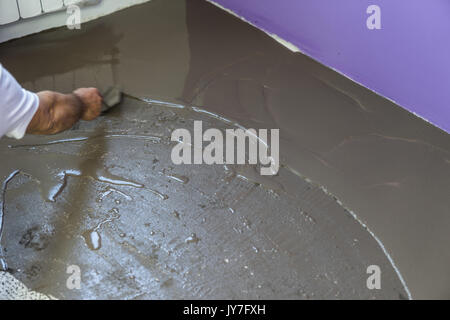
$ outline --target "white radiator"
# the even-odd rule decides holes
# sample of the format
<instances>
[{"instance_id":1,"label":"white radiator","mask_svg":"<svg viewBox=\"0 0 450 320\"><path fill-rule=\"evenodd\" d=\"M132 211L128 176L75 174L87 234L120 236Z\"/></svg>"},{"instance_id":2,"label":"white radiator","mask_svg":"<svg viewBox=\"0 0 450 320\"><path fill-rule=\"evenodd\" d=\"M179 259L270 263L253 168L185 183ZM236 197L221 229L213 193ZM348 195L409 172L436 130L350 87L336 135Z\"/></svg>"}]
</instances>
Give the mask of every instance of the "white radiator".
<instances>
[{"instance_id":1,"label":"white radiator","mask_svg":"<svg viewBox=\"0 0 450 320\"><path fill-rule=\"evenodd\" d=\"M74 4L81 5L94 5L100 3L101 0L26 0L0 0L0 25L4 25L18 21L22 19L26 19L36 17L45 14L67 9L67 7Z\"/></svg>"},{"instance_id":2,"label":"white radiator","mask_svg":"<svg viewBox=\"0 0 450 320\"><path fill-rule=\"evenodd\" d=\"M67 24L67 20L70 14L67 9L71 5L78 5L81 10L81 22L84 23L126 8L149 1L151 0L51 0L0 0L0 43L6 41L42 31L48 29L63 26Z\"/></svg>"}]
</instances>

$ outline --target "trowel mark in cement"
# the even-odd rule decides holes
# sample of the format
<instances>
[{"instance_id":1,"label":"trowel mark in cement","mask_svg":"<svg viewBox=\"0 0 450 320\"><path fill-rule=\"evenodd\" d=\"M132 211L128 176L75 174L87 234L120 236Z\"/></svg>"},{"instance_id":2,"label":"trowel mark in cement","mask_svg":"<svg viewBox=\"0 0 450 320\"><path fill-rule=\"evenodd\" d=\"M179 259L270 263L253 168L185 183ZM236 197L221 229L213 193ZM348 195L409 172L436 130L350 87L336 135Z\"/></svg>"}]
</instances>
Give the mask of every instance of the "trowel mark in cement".
<instances>
[{"instance_id":1,"label":"trowel mark in cement","mask_svg":"<svg viewBox=\"0 0 450 320\"><path fill-rule=\"evenodd\" d=\"M157 196L162 200L166 200L170 197L169 196L158 191L153 189L147 188L145 189Z\"/></svg>"},{"instance_id":2,"label":"trowel mark in cement","mask_svg":"<svg viewBox=\"0 0 450 320\"><path fill-rule=\"evenodd\" d=\"M7 152L15 155L4 159L14 159L14 163L5 163L6 167L10 173L19 168L21 172L29 176L38 183L38 187L43 198L48 201L55 202L56 198L63 190L67 182L67 177L86 177L97 181L120 186L125 186L137 188L144 188L143 184L112 174L108 170L101 166L96 165L96 159L83 159L83 157L75 155L50 153L44 154L39 154L41 161L37 162L32 160L37 156L18 148L35 148L64 143L84 141L87 139L94 139L99 137L94 137L88 138L84 137L76 138L50 141L42 144L30 145L21 145L11 146ZM139 139L143 136L135 136ZM117 135L108 135L112 137Z\"/></svg>"},{"instance_id":3,"label":"trowel mark in cement","mask_svg":"<svg viewBox=\"0 0 450 320\"><path fill-rule=\"evenodd\" d=\"M21 172L17 170L16 170L10 174L4 181L3 185L2 186L1 201L0 210L0 271L6 271L8 268L8 266L5 259L4 258L3 249L1 245L1 243L3 232L4 215L5 207L5 199L8 183L16 176Z\"/></svg>"},{"instance_id":4,"label":"trowel mark in cement","mask_svg":"<svg viewBox=\"0 0 450 320\"><path fill-rule=\"evenodd\" d=\"M102 240L100 232L101 229L104 224L110 223L120 218L119 210L116 208L114 208L108 212L112 214L107 218L105 219L96 226L95 228L85 231L82 235L84 237L87 247L92 250L95 251L100 249L102 244Z\"/></svg>"},{"instance_id":5,"label":"trowel mark in cement","mask_svg":"<svg viewBox=\"0 0 450 320\"><path fill-rule=\"evenodd\" d=\"M134 199L133 198L125 193L110 186L106 188L104 192L101 193L97 200L97 202L102 202L104 198L108 196L113 193L116 193L124 197L125 199L130 201ZM119 200L116 200L116 204L117 202Z\"/></svg>"},{"instance_id":6,"label":"trowel mark in cement","mask_svg":"<svg viewBox=\"0 0 450 320\"><path fill-rule=\"evenodd\" d=\"M121 186L127 186L137 188L144 188L144 185L112 174L103 168L95 168L89 167L89 170L85 170L83 171L78 168L75 163L71 166L66 163L58 165L60 161L58 160L55 167L51 169L47 167L48 171L41 170L37 172L33 170L26 169L27 174L31 177L38 183L38 187L44 199L51 202L55 202L57 197L63 190L67 183L67 177L83 177L92 179L101 182ZM74 158L63 156L67 161L74 160ZM47 166L38 164L42 168ZM93 158L92 162L96 162Z\"/></svg>"},{"instance_id":7,"label":"trowel mark in cement","mask_svg":"<svg viewBox=\"0 0 450 320\"><path fill-rule=\"evenodd\" d=\"M97 159L91 159L85 160L81 156L64 154L49 153L43 154L39 154L40 161L35 161L36 155L31 152L22 150L22 148L33 148L31 149L64 143L85 141L91 139L99 138L100 136L93 137L82 137L67 139L50 141L39 145L21 145L11 146L2 152L3 163L2 172L4 173L0 217L0 266L2 270L7 270L7 264L4 259L1 244L5 206L5 198L7 186L10 181L19 174L23 174L36 182L41 195L44 200L52 202L56 202L56 197L62 192L67 183L67 176L78 177L84 177L108 184L138 188L144 188L144 185L122 177L113 174L104 168L97 165ZM101 245L101 238L96 235L97 229L95 229L90 238L93 249ZM132 136L139 139L144 136ZM117 135L107 135L114 138Z\"/></svg>"},{"instance_id":8,"label":"trowel mark in cement","mask_svg":"<svg viewBox=\"0 0 450 320\"><path fill-rule=\"evenodd\" d=\"M183 184L185 184L189 182L189 178L185 176L174 174L170 174L165 176L168 178L174 180Z\"/></svg>"},{"instance_id":9,"label":"trowel mark in cement","mask_svg":"<svg viewBox=\"0 0 450 320\"><path fill-rule=\"evenodd\" d=\"M100 135L88 136L81 136L64 139L60 139L48 141L44 143L36 144L11 145L7 146L11 149L43 147L48 146L60 144L81 142L90 140L101 139L121 138L125 138L143 140L148 140L154 142L161 142L162 137L156 136L142 135L120 134L115 134L111 133L111 134Z\"/></svg>"},{"instance_id":10,"label":"trowel mark in cement","mask_svg":"<svg viewBox=\"0 0 450 320\"><path fill-rule=\"evenodd\" d=\"M270 177L261 175L258 173L258 169L256 165L224 165L224 170L229 173L227 179L228 181L237 178L256 184L261 186L267 190L271 193L277 195L282 192L285 192L283 185Z\"/></svg>"},{"instance_id":11,"label":"trowel mark in cement","mask_svg":"<svg viewBox=\"0 0 450 320\"><path fill-rule=\"evenodd\" d=\"M41 161L37 164L42 168L32 171L27 169L23 170L37 181L43 198L49 201L54 202L66 185L67 176L86 177L105 183L122 186L128 186L138 188L144 188L144 185L112 174L102 167L95 166L96 159L87 160L88 164L86 166L86 160L78 156L63 154L46 154L39 157L46 157L48 161ZM10 145L9 149L24 154L22 163L25 165L31 163L27 161L31 157L26 153L19 149L32 149L61 144L89 141L106 138L126 138L136 140L147 140L159 143L162 138L158 136L144 135L138 135L114 133L108 133L104 135L81 136L63 139L53 140L38 144L16 145ZM146 189L163 200L168 199L168 196L152 189ZM82 162L87 170L80 169ZM178 178L183 180L183 177L172 176ZM49 165L53 163L52 168Z\"/></svg>"},{"instance_id":12,"label":"trowel mark in cement","mask_svg":"<svg viewBox=\"0 0 450 320\"><path fill-rule=\"evenodd\" d=\"M81 142L104 138L129 138L141 140L150 140L156 142L160 142L162 137L140 135L110 134L105 135L89 136L82 136L64 139L52 140L40 144L18 145L10 145L6 153L13 153L15 157L3 157L6 159L14 159L13 163L5 163L5 168L8 172L12 172L4 181L2 207L0 214L0 226L2 225L4 213L4 198L8 182L12 180L17 174L22 173L36 181L42 197L45 201L55 202L57 197L63 190L67 183L67 177L86 177L101 182L121 186L125 186L137 188L144 188L144 185L122 177L113 174L104 168L96 165L98 159L88 159L87 161L80 156L54 153L40 154L41 161L37 162L32 161L35 155L22 149L34 149L60 144ZM92 230L86 231L83 235L89 248L93 250L98 250L101 246L101 237L98 231L103 224L113 220L106 220ZM123 195L128 200L133 198L118 190L110 187L102 194L99 200L113 192ZM0 246L0 266L3 270L7 270L7 265ZM156 195L163 200L169 199L168 196L152 189L145 189ZM184 183L188 181L185 177L174 175L171 177ZM0 228L0 239L1 241L2 228Z\"/></svg>"}]
</instances>

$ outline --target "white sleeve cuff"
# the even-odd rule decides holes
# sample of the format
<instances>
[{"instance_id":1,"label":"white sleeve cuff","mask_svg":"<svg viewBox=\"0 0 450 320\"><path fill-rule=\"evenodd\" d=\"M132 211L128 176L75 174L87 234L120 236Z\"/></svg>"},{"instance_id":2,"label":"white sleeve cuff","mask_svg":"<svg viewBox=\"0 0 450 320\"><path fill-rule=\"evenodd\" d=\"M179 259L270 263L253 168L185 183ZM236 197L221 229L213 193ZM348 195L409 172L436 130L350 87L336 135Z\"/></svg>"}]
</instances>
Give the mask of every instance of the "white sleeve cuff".
<instances>
[{"instance_id":1,"label":"white sleeve cuff","mask_svg":"<svg viewBox=\"0 0 450 320\"><path fill-rule=\"evenodd\" d=\"M21 120L15 128L10 131L6 133L6 136L17 139L22 139L25 134L29 124L33 118L38 109L39 105L39 98L37 94L28 91L22 88L23 92L23 99L28 102L24 103L27 108L23 108L20 116L19 116Z\"/></svg>"},{"instance_id":2,"label":"white sleeve cuff","mask_svg":"<svg viewBox=\"0 0 450 320\"><path fill-rule=\"evenodd\" d=\"M8 136L13 138L20 139L25 135L28 126L39 107L39 99L38 95L22 88L20 85L8 71L0 64L0 137L6 134Z\"/></svg>"}]
</instances>

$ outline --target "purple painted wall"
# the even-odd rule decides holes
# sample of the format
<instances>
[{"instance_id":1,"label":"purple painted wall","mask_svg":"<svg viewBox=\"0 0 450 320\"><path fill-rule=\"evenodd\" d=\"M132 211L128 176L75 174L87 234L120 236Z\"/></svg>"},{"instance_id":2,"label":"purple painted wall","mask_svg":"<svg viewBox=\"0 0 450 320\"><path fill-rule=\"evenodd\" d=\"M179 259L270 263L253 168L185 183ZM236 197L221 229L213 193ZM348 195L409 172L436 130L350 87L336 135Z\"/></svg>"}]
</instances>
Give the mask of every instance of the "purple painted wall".
<instances>
[{"instance_id":1,"label":"purple painted wall","mask_svg":"<svg viewBox=\"0 0 450 320\"><path fill-rule=\"evenodd\" d=\"M408 110L417 114L450 133L450 0L286 0L213 0L224 7L230 9L262 29L275 34L299 47L301 51L326 65L338 70L357 82L396 102ZM381 9L381 30L369 30L366 25L366 21L369 16L366 12L369 5L378 5Z\"/></svg>"}]
</instances>

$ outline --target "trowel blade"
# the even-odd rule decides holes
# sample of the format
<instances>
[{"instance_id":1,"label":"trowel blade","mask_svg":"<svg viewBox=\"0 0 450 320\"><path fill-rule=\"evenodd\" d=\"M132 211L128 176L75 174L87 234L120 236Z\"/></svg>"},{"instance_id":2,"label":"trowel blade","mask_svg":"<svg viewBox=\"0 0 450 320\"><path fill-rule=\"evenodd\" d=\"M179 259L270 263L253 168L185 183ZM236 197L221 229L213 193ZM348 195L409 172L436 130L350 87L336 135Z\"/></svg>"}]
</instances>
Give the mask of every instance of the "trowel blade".
<instances>
[{"instance_id":1,"label":"trowel blade","mask_svg":"<svg viewBox=\"0 0 450 320\"><path fill-rule=\"evenodd\" d=\"M103 101L101 113L103 114L110 110L112 108L116 106L121 103L122 97L122 93L120 89L120 88L112 86L113 87L110 87L102 93L103 99Z\"/></svg>"}]
</instances>

